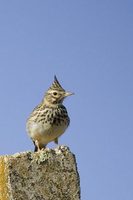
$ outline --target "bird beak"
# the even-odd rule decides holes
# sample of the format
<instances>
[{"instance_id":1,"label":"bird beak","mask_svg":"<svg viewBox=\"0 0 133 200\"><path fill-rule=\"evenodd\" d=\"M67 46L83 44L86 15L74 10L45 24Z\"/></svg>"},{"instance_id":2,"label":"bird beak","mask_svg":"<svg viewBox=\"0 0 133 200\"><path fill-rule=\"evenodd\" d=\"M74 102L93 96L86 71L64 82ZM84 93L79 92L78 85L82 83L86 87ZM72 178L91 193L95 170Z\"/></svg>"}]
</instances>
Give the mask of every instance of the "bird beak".
<instances>
[{"instance_id":1,"label":"bird beak","mask_svg":"<svg viewBox=\"0 0 133 200\"><path fill-rule=\"evenodd\" d=\"M71 92L65 92L65 97L70 96L75 94Z\"/></svg>"}]
</instances>

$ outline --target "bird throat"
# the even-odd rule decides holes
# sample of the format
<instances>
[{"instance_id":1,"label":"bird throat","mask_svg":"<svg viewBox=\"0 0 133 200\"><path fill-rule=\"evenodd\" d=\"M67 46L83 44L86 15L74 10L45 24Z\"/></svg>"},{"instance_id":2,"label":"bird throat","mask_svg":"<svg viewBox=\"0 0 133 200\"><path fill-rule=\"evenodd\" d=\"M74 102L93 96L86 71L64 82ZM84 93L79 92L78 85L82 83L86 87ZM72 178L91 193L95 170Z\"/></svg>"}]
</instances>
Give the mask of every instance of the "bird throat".
<instances>
[{"instance_id":1,"label":"bird throat","mask_svg":"<svg viewBox=\"0 0 133 200\"><path fill-rule=\"evenodd\" d=\"M55 108L59 106L60 105L62 105L62 102L57 102L57 100L53 101L55 100L52 101L45 98L43 101L43 104L47 105L46 106Z\"/></svg>"}]
</instances>

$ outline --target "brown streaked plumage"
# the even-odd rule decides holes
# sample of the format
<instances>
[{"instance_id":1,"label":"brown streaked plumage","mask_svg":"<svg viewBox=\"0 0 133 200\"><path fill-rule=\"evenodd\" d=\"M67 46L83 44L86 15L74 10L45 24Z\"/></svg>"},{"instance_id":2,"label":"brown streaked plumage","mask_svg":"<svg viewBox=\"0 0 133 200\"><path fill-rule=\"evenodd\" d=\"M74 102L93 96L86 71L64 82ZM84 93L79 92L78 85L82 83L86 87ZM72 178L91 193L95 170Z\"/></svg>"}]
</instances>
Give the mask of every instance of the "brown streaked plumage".
<instances>
[{"instance_id":1,"label":"brown streaked plumage","mask_svg":"<svg viewBox=\"0 0 133 200\"><path fill-rule=\"evenodd\" d=\"M57 145L58 143L58 139L65 131L69 125L70 121L67 111L64 105L62 104L64 99L68 96L72 95L73 93L65 91L62 87L59 82L55 75L54 80L54 81L50 87L46 92L42 101L32 112L27 121L26 128L29 136L32 140L35 146L35 151L37 151L41 149L46 147L46 146L49 142L54 141Z\"/></svg>"}]
</instances>

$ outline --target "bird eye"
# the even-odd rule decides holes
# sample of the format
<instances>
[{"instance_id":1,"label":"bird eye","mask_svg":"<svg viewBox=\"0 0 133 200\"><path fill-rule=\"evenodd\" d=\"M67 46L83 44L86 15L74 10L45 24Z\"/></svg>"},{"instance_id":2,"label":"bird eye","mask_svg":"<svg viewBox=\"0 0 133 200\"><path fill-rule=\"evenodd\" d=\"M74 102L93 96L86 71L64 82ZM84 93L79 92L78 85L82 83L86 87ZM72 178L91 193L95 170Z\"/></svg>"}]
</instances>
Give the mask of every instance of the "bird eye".
<instances>
[{"instance_id":1,"label":"bird eye","mask_svg":"<svg viewBox=\"0 0 133 200\"><path fill-rule=\"evenodd\" d=\"M56 96L57 94L57 92L53 92L53 95Z\"/></svg>"}]
</instances>

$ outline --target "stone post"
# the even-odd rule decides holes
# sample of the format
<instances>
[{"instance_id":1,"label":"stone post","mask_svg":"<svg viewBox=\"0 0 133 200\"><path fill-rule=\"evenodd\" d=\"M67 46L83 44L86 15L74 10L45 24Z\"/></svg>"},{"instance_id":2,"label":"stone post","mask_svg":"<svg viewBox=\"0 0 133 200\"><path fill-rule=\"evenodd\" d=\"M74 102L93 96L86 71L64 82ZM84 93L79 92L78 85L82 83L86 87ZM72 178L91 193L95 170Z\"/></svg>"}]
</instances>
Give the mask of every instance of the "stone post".
<instances>
[{"instance_id":1,"label":"stone post","mask_svg":"<svg viewBox=\"0 0 133 200\"><path fill-rule=\"evenodd\" d=\"M77 166L76 162L75 157L70 151L68 147L64 146L60 146L54 149L47 149L35 153L31 152L18 153L10 156L0 156L0 200L80 200L80 190L79 175L77 170Z\"/></svg>"}]
</instances>

